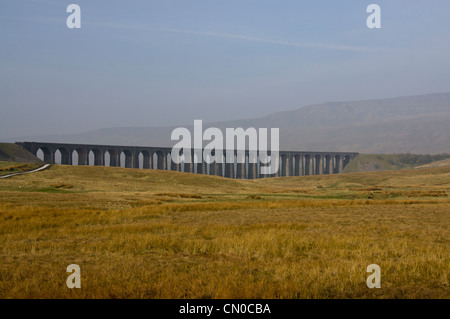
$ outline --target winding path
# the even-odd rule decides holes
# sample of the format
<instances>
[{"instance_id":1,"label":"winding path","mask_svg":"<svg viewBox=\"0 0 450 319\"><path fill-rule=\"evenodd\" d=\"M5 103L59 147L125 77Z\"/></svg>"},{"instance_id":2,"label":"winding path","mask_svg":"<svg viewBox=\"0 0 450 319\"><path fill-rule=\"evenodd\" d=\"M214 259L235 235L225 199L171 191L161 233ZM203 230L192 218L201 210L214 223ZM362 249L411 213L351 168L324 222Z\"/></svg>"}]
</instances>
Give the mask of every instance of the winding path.
<instances>
[{"instance_id":1,"label":"winding path","mask_svg":"<svg viewBox=\"0 0 450 319\"><path fill-rule=\"evenodd\" d=\"M5 178L11 177L13 176L26 174L31 173L37 172L48 168L51 165L49 164L44 164L44 165L36 169L30 171L14 173L8 175L0 176L0 179Z\"/></svg>"}]
</instances>

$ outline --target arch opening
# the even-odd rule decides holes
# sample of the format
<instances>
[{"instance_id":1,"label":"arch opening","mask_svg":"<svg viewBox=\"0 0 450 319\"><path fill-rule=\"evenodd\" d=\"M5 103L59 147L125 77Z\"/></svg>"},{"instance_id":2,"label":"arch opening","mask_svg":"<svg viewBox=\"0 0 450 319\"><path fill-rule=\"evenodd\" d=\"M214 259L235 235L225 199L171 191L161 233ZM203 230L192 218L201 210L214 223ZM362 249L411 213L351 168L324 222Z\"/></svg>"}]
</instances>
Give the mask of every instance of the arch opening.
<instances>
[{"instance_id":1,"label":"arch opening","mask_svg":"<svg viewBox=\"0 0 450 319\"><path fill-rule=\"evenodd\" d=\"M37 157L43 161L47 162L48 163L54 163L52 154L50 151L47 147L41 147L37 150L36 155Z\"/></svg>"},{"instance_id":2,"label":"arch opening","mask_svg":"<svg viewBox=\"0 0 450 319\"><path fill-rule=\"evenodd\" d=\"M60 150L58 149L57 149L54 154L54 163L59 165L62 164L62 155Z\"/></svg>"},{"instance_id":3,"label":"arch opening","mask_svg":"<svg viewBox=\"0 0 450 319\"><path fill-rule=\"evenodd\" d=\"M80 165L78 164L79 160L78 152L75 150L73 150L70 156L71 156L72 161L72 165L76 166Z\"/></svg>"},{"instance_id":4,"label":"arch opening","mask_svg":"<svg viewBox=\"0 0 450 319\"><path fill-rule=\"evenodd\" d=\"M133 154L128 150L122 150L119 157L119 165L117 166L124 168L132 168L133 166Z\"/></svg>"}]
</instances>

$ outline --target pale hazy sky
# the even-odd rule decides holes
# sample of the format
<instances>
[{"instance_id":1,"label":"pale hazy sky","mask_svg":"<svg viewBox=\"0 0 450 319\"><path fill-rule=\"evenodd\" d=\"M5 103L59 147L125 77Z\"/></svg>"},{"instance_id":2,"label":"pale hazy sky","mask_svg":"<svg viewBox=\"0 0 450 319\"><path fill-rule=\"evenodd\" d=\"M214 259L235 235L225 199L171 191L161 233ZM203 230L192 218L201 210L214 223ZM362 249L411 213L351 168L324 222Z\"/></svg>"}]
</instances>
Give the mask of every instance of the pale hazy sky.
<instances>
[{"instance_id":1,"label":"pale hazy sky","mask_svg":"<svg viewBox=\"0 0 450 319\"><path fill-rule=\"evenodd\" d=\"M162 0L158 1L112 0L0 0L0 138L79 132L105 127L192 124L194 119L201 119L205 122L263 116L276 111L294 109L310 104L333 101L391 97L450 91L450 2L446 0L399 0L393 1L329 0L325 1L243 0ZM375 2L381 6L382 29L368 29L366 25L366 6ZM66 25L66 8L71 2L81 6L81 29L68 29Z\"/></svg>"}]
</instances>

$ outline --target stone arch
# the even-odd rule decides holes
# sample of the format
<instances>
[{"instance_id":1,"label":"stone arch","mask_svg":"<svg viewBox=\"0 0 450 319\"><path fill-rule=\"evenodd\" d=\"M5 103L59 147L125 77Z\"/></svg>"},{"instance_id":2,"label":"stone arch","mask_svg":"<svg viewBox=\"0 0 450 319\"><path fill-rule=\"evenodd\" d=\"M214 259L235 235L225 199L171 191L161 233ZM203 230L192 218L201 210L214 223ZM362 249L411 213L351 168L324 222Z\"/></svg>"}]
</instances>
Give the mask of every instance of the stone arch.
<instances>
[{"instance_id":1,"label":"stone arch","mask_svg":"<svg viewBox=\"0 0 450 319\"><path fill-rule=\"evenodd\" d=\"M166 168L164 169L169 170L170 170L171 164L170 152L168 152L164 151L164 153Z\"/></svg>"},{"instance_id":2,"label":"stone arch","mask_svg":"<svg viewBox=\"0 0 450 319\"><path fill-rule=\"evenodd\" d=\"M320 154L315 154L313 160L313 175L320 175L322 170L322 166L321 168L322 162L322 158Z\"/></svg>"},{"instance_id":3,"label":"stone arch","mask_svg":"<svg viewBox=\"0 0 450 319\"><path fill-rule=\"evenodd\" d=\"M340 173L342 169L341 167L342 167L341 155L338 154L334 156L334 162L335 160L334 167L334 173Z\"/></svg>"},{"instance_id":4,"label":"stone arch","mask_svg":"<svg viewBox=\"0 0 450 319\"><path fill-rule=\"evenodd\" d=\"M59 151L60 153L60 163L64 165L72 165L72 156L71 151L64 147L60 147L56 150ZM56 151L55 152L55 160L56 158Z\"/></svg>"},{"instance_id":5,"label":"stone arch","mask_svg":"<svg viewBox=\"0 0 450 319\"><path fill-rule=\"evenodd\" d=\"M82 148L76 148L74 152L76 152L77 156L77 165L88 165L88 153L86 149Z\"/></svg>"},{"instance_id":6,"label":"stone arch","mask_svg":"<svg viewBox=\"0 0 450 319\"><path fill-rule=\"evenodd\" d=\"M150 168L154 169L157 169L157 166L158 156L156 152L153 152L152 157L152 167Z\"/></svg>"},{"instance_id":7,"label":"stone arch","mask_svg":"<svg viewBox=\"0 0 450 319\"><path fill-rule=\"evenodd\" d=\"M77 166L79 162L79 155L77 151L75 150L71 150L70 157L71 157L72 165L73 165Z\"/></svg>"},{"instance_id":8,"label":"stone arch","mask_svg":"<svg viewBox=\"0 0 450 319\"><path fill-rule=\"evenodd\" d=\"M258 176L258 169L257 165L258 159L257 152L255 151L249 151L248 154L247 174L247 178L250 179L256 179Z\"/></svg>"},{"instance_id":9,"label":"stone arch","mask_svg":"<svg viewBox=\"0 0 450 319\"><path fill-rule=\"evenodd\" d=\"M106 150L105 152L104 150L103 158L103 162L105 167L107 167L111 166L111 156L108 150Z\"/></svg>"},{"instance_id":10,"label":"stone arch","mask_svg":"<svg viewBox=\"0 0 450 319\"><path fill-rule=\"evenodd\" d=\"M105 165L104 160L105 152L103 150L99 149L95 149L94 152L95 157L94 164L94 165L99 166L103 166Z\"/></svg>"},{"instance_id":11,"label":"stone arch","mask_svg":"<svg viewBox=\"0 0 450 319\"><path fill-rule=\"evenodd\" d=\"M288 176L288 160L289 156L286 154L281 154L280 157L280 161L281 161L280 165L281 173L280 171L281 176Z\"/></svg>"},{"instance_id":12,"label":"stone arch","mask_svg":"<svg viewBox=\"0 0 450 319\"><path fill-rule=\"evenodd\" d=\"M332 174L333 172L332 160L331 155L327 154L324 157L324 173L327 174Z\"/></svg>"},{"instance_id":13,"label":"stone arch","mask_svg":"<svg viewBox=\"0 0 450 319\"><path fill-rule=\"evenodd\" d=\"M123 149L120 154L119 159L120 167L128 168L132 168L133 166L133 154L130 150L126 149Z\"/></svg>"},{"instance_id":14,"label":"stone arch","mask_svg":"<svg viewBox=\"0 0 450 319\"><path fill-rule=\"evenodd\" d=\"M105 151L104 156L104 164L105 166L116 167L120 166L120 156L119 152L113 149L109 149Z\"/></svg>"},{"instance_id":15,"label":"stone arch","mask_svg":"<svg viewBox=\"0 0 450 319\"><path fill-rule=\"evenodd\" d=\"M238 159L236 152L233 156L233 174L232 178L237 178L238 165L237 160L238 162Z\"/></svg>"},{"instance_id":16,"label":"stone arch","mask_svg":"<svg viewBox=\"0 0 450 319\"><path fill-rule=\"evenodd\" d=\"M237 179L241 179L245 178L245 154L240 154L239 152L235 152L235 164L236 162L235 171L235 176Z\"/></svg>"},{"instance_id":17,"label":"stone arch","mask_svg":"<svg viewBox=\"0 0 450 319\"><path fill-rule=\"evenodd\" d=\"M268 151L262 152L258 154L257 163L257 174L258 178L271 177L277 177L281 176L281 155L283 154L278 153L278 156L275 156L269 149ZM269 174L261 174L261 169L265 167L270 167L268 166L274 167L278 167L278 169L276 173L268 175Z\"/></svg>"},{"instance_id":18,"label":"stone arch","mask_svg":"<svg viewBox=\"0 0 450 319\"><path fill-rule=\"evenodd\" d=\"M302 170L303 165L302 164L303 157L299 154L295 154L293 157L293 162L294 160L293 167L293 172L294 176L301 176L303 175Z\"/></svg>"},{"instance_id":19,"label":"stone arch","mask_svg":"<svg viewBox=\"0 0 450 319\"><path fill-rule=\"evenodd\" d=\"M215 175L218 176L222 176L224 175L223 171L224 167L224 158L223 153L220 153L221 151L218 153L217 153L215 162L213 164L215 171ZM220 161L222 162L219 162Z\"/></svg>"},{"instance_id":20,"label":"stone arch","mask_svg":"<svg viewBox=\"0 0 450 319\"><path fill-rule=\"evenodd\" d=\"M249 155L247 152L244 156L243 174L243 178L246 179L248 179L249 173Z\"/></svg>"},{"instance_id":21,"label":"stone arch","mask_svg":"<svg viewBox=\"0 0 450 319\"><path fill-rule=\"evenodd\" d=\"M191 161L191 163L187 163L188 159L188 156L185 154L183 154L182 157L182 161L180 164L178 169L179 171L188 173L193 172L194 169L193 164ZM192 162L193 155L191 154L190 162L191 160Z\"/></svg>"},{"instance_id":22,"label":"stone arch","mask_svg":"<svg viewBox=\"0 0 450 319\"><path fill-rule=\"evenodd\" d=\"M277 156L273 155L270 151L270 165L274 166L278 168L277 172L274 174L270 176L274 177L280 177L281 175L281 155L279 152Z\"/></svg>"},{"instance_id":23,"label":"stone arch","mask_svg":"<svg viewBox=\"0 0 450 319\"><path fill-rule=\"evenodd\" d=\"M102 151L96 148L93 148L89 150L89 155L88 157L89 161L89 165L98 166L103 166L104 164L104 155Z\"/></svg>"},{"instance_id":24,"label":"stone arch","mask_svg":"<svg viewBox=\"0 0 450 319\"><path fill-rule=\"evenodd\" d=\"M149 151L145 150L142 150L139 154L139 155L141 158L139 160L139 168L148 169L150 169L152 166L152 155ZM141 160L142 158L142 162Z\"/></svg>"},{"instance_id":25,"label":"stone arch","mask_svg":"<svg viewBox=\"0 0 450 319\"><path fill-rule=\"evenodd\" d=\"M69 150L68 152L66 148L60 147L55 150L53 154L54 158L54 163L57 164L67 165L71 165L72 161L71 160L71 156L69 156Z\"/></svg>"},{"instance_id":26,"label":"stone arch","mask_svg":"<svg viewBox=\"0 0 450 319\"><path fill-rule=\"evenodd\" d=\"M203 164L202 166L203 170L203 174L208 175L209 175L211 171L210 168L210 164L208 163L209 159L209 155L205 155L204 153L203 158Z\"/></svg>"},{"instance_id":27,"label":"stone arch","mask_svg":"<svg viewBox=\"0 0 450 319\"><path fill-rule=\"evenodd\" d=\"M211 156L208 155L207 160L207 167L208 175L216 175L216 163L214 160L212 163L212 158L210 157L214 157L216 152L215 153L215 149L212 149L211 152Z\"/></svg>"},{"instance_id":28,"label":"stone arch","mask_svg":"<svg viewBox=\"0 0 450 319\"><path fill-rule=\"evenodd\" d=\"M46 162L47 163L53 164L54 162L54 156L50 149L44 146L42 146L38 148L35 155L40 159Z\"/></svg>"},{"instance_id":29,"label":"stone arch","mask_svg":"<svg viewBox=\"0 0 450 319\"><path fill-rule=\"evenodd\" d=\"M62 155L60 150L58 149L57 148L53 154L54 158L54 164L56 164L60 165L62 162Z\"/></svg>"},{"instance_id":30,"label":"stone arch","mask_svg":"<svg viewBox=\"0 0 450 319\"><path fill-rule=\"evenodd\" d=\"M304 157L305 161L304 170L304 175L312 175L312 156L310 154L306 154Z\"/></svg>"},{"instance_id":31,"label":"stone arch","mask_svg":"<svg viewBox=\"0 0 450 319\"><path fill-rule=\"evenodd\" d=\"M235 166L235 156L233 152L227 152L225 155L225 164L224 162L225 168L225 174L224 176L228 178L234 178Z\"/></svg>"},{"instance_id":32,"label":"stone arch","mask_svg":"<svg viewBox=\"0 0 450 319\"><path fill-rule=\"evenodd\" d=\"M177 164L172 161L172 154L171 152L166 155L166 156L170 156L171 169L174 170L182 172L191 172L191 167L193 167L193 163L186 163L187 159L187 154L184 153L184 148L180 150L179 151L180 158L179 161L181 161ZM191 154L191 161L193 157L193 154Z\"/></svg>"},{"instance_id":33,"label":"stone arch","mask_svg":"<svg viewBox=\"0 0 450 319\"><path fill-rule=\"evenodd\" d=\"M166 158L167 162L167 170L176 171L182 171L183 167L183 163L177 163L173 161L172 160L172 155L169 151L169 153L165 153ZM183 154L181 157L181 161L183 158Z\"/></svg>"},{"instance_id":34,"label":"stone arch","mask_svg":"<svg viewBox=\"0 0 450 319\"><path fill-rule=\"evenodd\" d=\"M87 150L88 156L88 160L87 165L90 166L94 166L95 156L94 152L91 150Z\"/></svg>"},{"instance_id":35,"label":"stone arch","mask_svg":"<svg viewBox=\"0 0 450 319\"><path fill-rule=\"evenodd\" d=\"M195 162L199 161L197 159L197 155L194 151L192 154L192 160L191 167L192 173L197 173L198 167L198 163Z\"/></svg>"},{"instance_id":36,"label":"stone arch","mask_svg":"<svg viewBox=\"0 0 450 319\"><path fill-rule=\"evenodd\" d=\"M204 172L203 166L204 167L203 157L201 153L200 154L196 154L199 152L194 152L193 159L194 157L194 164L193 162L194 168L194 172L197 174L203 174Z\"/></svg>"},{"instance_id":37,"label":"stone arch","mask_svg":"<svg viewBox=\"0 0 450 319\"><path fill-rule=\"evenodd\" d=\"M156 158L155 163L156 161L156 169L163 170L165 170L167 166L167 161L165 153L162 151L159 150L155 152Z\"/></svg>"},{"instance_id":38,"label":"stone arch","mask_svg":"<svg viewBox=\"0 0 450 319\"><path fill-rule=\"evenodd\" d=\"M200 161L201 163L202 159L198 160L197 160L197 156L201 155L196 153L195 149L191 149L190 159L191 163L189 164L185 164L184 171L186 172L195 173L199 163L196 163L196 161Z\"/></svg>"},{"instance_id":39,"label":"stone arch","mask_svg":"<svg viewBox=\"0 0 450 319\"><path fill-rule=\"evenodd\" d=\"M261 164L259 156L259 155L258 153L256 160L257 160L256 167L256 173L255 178L257 179L261 178Z\"/></svg>"}]
</instances>

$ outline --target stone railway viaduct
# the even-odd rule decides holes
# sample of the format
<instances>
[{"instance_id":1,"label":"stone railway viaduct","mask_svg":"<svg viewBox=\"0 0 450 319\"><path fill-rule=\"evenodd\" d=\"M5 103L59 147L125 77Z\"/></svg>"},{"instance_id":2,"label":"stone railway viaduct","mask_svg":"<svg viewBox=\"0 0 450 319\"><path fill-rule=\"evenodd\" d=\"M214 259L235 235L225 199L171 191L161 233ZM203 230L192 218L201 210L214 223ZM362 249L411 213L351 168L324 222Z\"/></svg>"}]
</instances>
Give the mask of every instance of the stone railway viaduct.
<instances>
[{"instance_id":1,"label":"stone railway viaduct","mask_svg":"<svg viewBox=\"0 0 450 319\"><path fill-rule=\"evenodd\" d=\"M161 147L119 146L74 144L49 143L33 142L17 142L16 144L21 146L33 154L43 156L44 161L50 164L77 165L90 165L164 170L179 171L201 174L214 175L230 178L249 179L268 177L317 175L328 174L336 174L342 172L344 167L359 153L341 152L312 152L280 151L277 161L279 168L278 173L271 175L260 175L260 163L249 163L247 150L245 157L245 163L237 163L237 153L235 149L234 163L215 163L209 164L204 161L200 163L194 163L194 149L191 153L191 163L176 164L170 159L171 148ZM224 149L224 159L227 153Z\"/></svg>"}]
</instances>

